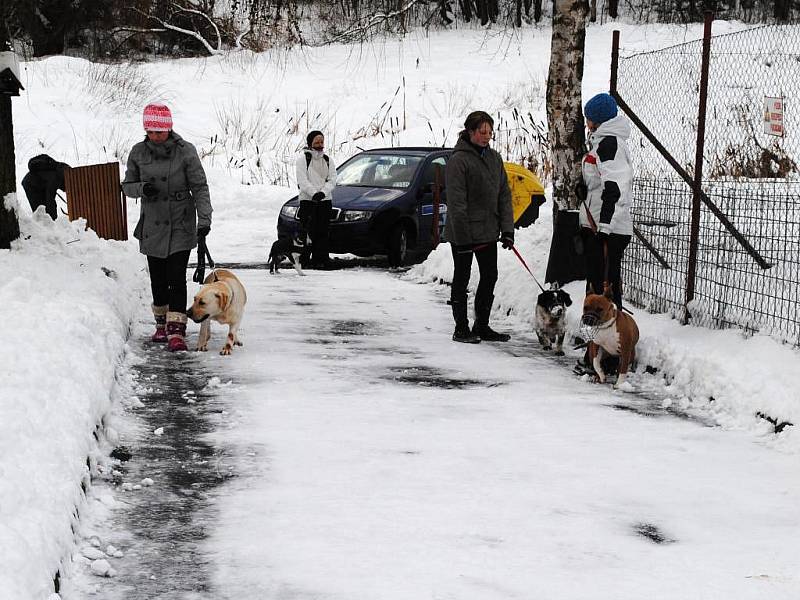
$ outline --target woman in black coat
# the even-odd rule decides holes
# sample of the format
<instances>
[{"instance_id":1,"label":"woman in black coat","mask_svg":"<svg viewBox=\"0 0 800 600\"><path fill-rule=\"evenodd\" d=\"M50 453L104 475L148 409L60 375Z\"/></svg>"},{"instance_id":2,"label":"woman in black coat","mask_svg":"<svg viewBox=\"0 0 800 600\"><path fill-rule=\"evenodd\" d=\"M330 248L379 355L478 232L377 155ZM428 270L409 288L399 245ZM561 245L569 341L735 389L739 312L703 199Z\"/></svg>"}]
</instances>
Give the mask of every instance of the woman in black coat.
<instances>
[{"instance_id":1,"label":"woman in black coat","mask_svg":"<svg viewBox=\"0 0 800 600\"><path fill-rule=\"evenodd\" d=\"M447 213L445 236L451 245L454 267L450 301L456 328L451 339L458 342L475 343L482 341L508 341L511 336L494 331L488 324L494 299L494 288L497 278L497 243L499 238L504 249L512 249L514 241L514 228L511 195L501 155L489 146L493 133L493 118L484 111L475 111L467 117L452 156L446 165ZM470 278L473 254L478 262L480 278L475 297L475 319L473 329L469 328L467 312L467 291Z\"/></svg>"}]
</instances>

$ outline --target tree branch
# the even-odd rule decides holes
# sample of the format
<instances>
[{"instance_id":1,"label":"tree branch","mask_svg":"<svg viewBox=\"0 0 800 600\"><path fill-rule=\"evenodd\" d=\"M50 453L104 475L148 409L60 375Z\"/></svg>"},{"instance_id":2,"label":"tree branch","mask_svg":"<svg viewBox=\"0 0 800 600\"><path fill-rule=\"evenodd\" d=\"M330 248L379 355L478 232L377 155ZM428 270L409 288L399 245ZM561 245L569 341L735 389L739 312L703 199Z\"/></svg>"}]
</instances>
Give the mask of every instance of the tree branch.
<instances>
[{"instance_id":1,"label":"tree branch","mask_svg":"<svg viewBox=\"0 0 800 600\"><path fill-rule=\"evenodd\" d=\"M219 48L214 48L199 32L185 29L174 25L154 15L145 13L135 7L130 10L132 10L160 24L164 30L169 30L189 36L199 41L211 55L216 55L222 53L221 44L221 40L219 37L219 31L215 24L211 21L217 32ZM197 11L192 11L189 9L184 9L173 3L179 10L183 10L187 12L198 12L198 14L204 14ZM210 19L206 14L204 18Z\"/></svg>"},{"instance_id":2,"label":"tree branch","mask_svg":"<svg viewBox=\"0 0 800 600\"><path fill-rule=\"evenodd\" d=\"M367 22L362 25L357 24L349 30L339 34L330 39L325 43L334 43L343 39L348 40L353 39L356 35L363 36L372 28L376 26L387 22L394 18L402 15L406 13L417 4L424 0L410 0L405 6L397 10L386 13L377 13L371 17L369 17Z\"/></svg>"}]
</instances>

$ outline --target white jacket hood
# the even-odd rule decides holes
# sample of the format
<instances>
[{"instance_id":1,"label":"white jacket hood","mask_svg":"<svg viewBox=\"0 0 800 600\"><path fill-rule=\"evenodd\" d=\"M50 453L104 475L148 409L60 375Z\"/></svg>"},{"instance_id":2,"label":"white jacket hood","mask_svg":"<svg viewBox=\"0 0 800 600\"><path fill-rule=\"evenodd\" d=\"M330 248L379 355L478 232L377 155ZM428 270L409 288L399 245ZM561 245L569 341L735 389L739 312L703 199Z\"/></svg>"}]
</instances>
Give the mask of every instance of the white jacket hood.
<instances>
[{"instance_id":1,"label":"white jacket hood","mask_svg":"<svg viewBox=\"0 0 800 600\"><path fill-rule=\"evenodd\" d=\"M629 139L631 134L631 127L630 122L626 116L620 113L615 117L600 124L591 137L602 137L611 135L625 140Z\"/></svg>"}]
</instances>

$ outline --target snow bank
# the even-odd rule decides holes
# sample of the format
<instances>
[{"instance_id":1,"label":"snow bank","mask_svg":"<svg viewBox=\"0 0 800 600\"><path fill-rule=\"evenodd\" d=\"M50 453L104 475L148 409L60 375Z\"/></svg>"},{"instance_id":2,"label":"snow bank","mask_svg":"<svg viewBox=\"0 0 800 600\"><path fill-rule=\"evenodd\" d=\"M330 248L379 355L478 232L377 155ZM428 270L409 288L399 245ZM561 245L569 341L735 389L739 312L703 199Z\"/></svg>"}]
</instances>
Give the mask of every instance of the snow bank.
<instances>
[{"instance_id":1,"label":"snow bank","mask_svg":"<svg viewBox=\"0 0 800 600\"><path fill-rule=\"evenodd\" d=\"M125 347L131 317L142 301L143 261L132 243L102 241L80 221L70 222L63 215L54 223L41 209L32 215L21 214L22 235L11 250L0 251L0 302L5 316L0 341L0 364L4 365L0 401L0 589L4 598L46 598L52 591L52 578L74 544L71 524L82 501L81 482L88 478L87 459L96 443L92 434L109 409L116 368Z\"/></svg>"}]
</instances>

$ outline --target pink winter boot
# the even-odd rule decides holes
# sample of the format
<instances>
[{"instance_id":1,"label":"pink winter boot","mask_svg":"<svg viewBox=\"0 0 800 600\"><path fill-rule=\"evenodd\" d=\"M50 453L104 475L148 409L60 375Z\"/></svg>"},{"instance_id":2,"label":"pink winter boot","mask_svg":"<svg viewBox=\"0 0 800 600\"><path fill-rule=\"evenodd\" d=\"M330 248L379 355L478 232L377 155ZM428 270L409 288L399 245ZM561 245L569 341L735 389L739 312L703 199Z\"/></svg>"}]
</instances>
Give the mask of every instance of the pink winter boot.
<instances>
[{"instance_id":1,"label":"pink winter boot","mask_svg":"<svg viewBox=\"0 0 800 600\"><path fill-rule=\"evenodd\" d=\"M186 351L187 347L185 342L185 338L187 318L186 314L181 312L167 312L167 320L166 329L168 340L168 348L170 352L181 351Z\"/></svg>"},{"instance_id":2,"label":"pink winter boot","mask_svg":"<svg viewBox=\"0 0 800 600\"><path fill-rule=\"evenodd\" d=\"M168 307L167 305L159 306L152 305L152 309L156 325L156 329L151 338L151 341L160 343L167 342L167 337L166 326Z\"/></svg>"}]
</instances>

